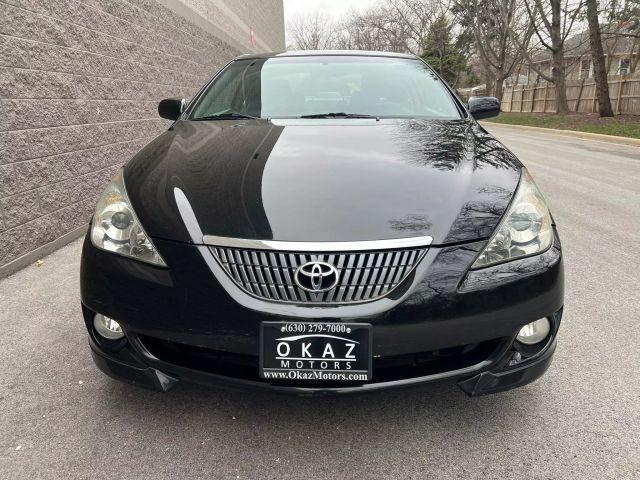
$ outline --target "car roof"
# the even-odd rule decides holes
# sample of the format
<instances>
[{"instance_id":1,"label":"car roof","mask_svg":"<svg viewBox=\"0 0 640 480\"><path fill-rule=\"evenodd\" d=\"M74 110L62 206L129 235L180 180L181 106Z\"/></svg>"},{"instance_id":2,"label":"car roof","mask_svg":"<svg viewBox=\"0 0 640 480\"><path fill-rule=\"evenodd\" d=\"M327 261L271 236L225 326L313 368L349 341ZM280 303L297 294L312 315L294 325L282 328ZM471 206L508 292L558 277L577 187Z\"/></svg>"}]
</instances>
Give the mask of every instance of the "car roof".
<instances>
[{"instance_id":1,"label":"car roof","mask_svg":"<svg viewBox=\"0 0 640 480\"><path fill-rule=\"evenodd\" d=\"M397 58L418 59L415 55L411 54L392 52L371 51L357 50L293 50L295 51L270 52L239 55L233 60L256 59L282 57L322 56L355 56L378 57L388 57Z\"/></svg>"}]
</instances>

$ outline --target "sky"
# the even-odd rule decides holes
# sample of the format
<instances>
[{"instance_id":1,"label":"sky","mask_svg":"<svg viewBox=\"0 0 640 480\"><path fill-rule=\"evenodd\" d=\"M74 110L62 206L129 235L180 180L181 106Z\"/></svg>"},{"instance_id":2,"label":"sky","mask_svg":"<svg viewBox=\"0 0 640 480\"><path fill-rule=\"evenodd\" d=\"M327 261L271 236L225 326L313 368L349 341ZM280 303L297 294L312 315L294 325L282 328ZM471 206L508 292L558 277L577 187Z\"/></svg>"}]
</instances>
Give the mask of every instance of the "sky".
<instances>
[{"instance_id":1,"label":"sky","mask_svg":"<svg viewBox=\"0 0 640 480\"><path fill-rule=\"evenodd\" d=\"M370 5L374 4L379 0L284 0L284 8L285 22L290 18L298 13L308 14L315 11L319 11L336 17L354 7L360 10L366 9Z\"/></svg>"},{"instance_id":2,"label":"sky","mask_svg":"<svg viewBox=\"0 0 640 480\"><path fill-rule=\"evenodd\" d=\"M290 18L298 14L309 14L318 11L331 16L337 19L343 14L352 8L360 10L364 10L369 6L378 2L380 0L284 0L284 8L285 26Z\"/></svg>"}]
</instances>

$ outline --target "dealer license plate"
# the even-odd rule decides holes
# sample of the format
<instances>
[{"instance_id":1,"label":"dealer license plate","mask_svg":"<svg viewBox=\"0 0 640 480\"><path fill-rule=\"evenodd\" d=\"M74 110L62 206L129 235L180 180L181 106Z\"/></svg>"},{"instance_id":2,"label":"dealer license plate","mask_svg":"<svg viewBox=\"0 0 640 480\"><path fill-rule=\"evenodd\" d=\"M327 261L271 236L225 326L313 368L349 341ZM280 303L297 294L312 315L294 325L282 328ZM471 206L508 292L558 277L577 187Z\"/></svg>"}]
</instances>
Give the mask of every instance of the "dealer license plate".
<instances>
[{"instance_id":1,"label":"dealer license plate","mask_svg":"<svg viewBox=\"0 0 640 480\"><path fill-rule=\"evenodd\" d=\"M371 380L372 365L371 348L371 325L359 323L289 322L262 322L261 327L260 377L267 380L323 382L365 382Z\"/></svg>"}]
</instances>

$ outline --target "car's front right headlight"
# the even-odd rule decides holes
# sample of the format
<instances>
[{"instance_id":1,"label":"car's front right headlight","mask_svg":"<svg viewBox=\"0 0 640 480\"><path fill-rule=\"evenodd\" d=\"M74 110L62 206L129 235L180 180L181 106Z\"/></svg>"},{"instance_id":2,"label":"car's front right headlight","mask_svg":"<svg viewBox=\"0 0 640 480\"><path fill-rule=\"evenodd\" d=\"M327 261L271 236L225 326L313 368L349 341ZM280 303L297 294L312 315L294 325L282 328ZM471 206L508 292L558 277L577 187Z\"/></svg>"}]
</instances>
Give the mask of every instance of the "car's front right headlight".
<instances>
[{"instance_id":1,"label":"car's front right headlight","mask_svg":"<svg viewBox=\"0 0 640 480\"><path fill-rule=\"evenodd\" d=\"M98 248L156 265L166 266L165 262L157 251L150 238L144 231L131 205L124 186L122 169L120 169L109 184L99 199L93 219L91 231L91 241Z\"/></svg>"},{"instance_id":2,"label":"car's front right headlight","mask_svg":"<svg viewBox=\"0 0 640 480\"><path fill-rule=\"evenodd\" d=\"M473 269L489 266L511 260L544 252L551 246L553 239L552 221L549 210L543 197L527 170L523 168L521 180L510 206L491 238L472 266Z\"/></svg>"}]
</instances>

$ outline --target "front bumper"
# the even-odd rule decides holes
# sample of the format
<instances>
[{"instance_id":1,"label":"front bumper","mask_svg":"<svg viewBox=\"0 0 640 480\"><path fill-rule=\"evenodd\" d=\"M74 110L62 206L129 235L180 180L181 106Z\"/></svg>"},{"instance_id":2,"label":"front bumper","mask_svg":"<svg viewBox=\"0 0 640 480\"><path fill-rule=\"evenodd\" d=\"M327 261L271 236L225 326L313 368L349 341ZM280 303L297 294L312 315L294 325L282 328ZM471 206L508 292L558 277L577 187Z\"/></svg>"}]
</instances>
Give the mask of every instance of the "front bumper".
<instances>
[{"instance_id":1,"label":"front bumper","mask_svg":"<svg viewBox=\"0 0 640 480\"><path fill-rule=\"evenodd\" d=\"M478 396L502 391L525 385L534 381L543 375L550 366L556 346L556 340L553 336L535 359L520 366L506 369L499 367L494 371L487 366L475 366L465 370L445 372L426 376L385 382L375 382L354 386L321 388L317 387L303 387L275 385L264 382L214 374L167 364L164 367L166 371L151 365L126 363L111 356L90 339L90 343L93 359L98 368L109 376L118 380L159 391L167 391L172 388L180 381L234 388L261 390L305 396L317 396L373 392L382 390L397 389L445 381L456 382L468 396ZM503 361L511 357L506 351ZM162 366L162 362L153 362ZM496 361L496 366L502 362Z\"/></svg>"},{"instance_id":2,"label":"front bumper","mask_svg":"<svg viewBox=\"0 0 640 480\"><path fill-rule=\"evenodd\" d=\"M84 246L81 273L82 304L95 362L106 374L159 390L167 390L181 380L309 395L353 393L405 387L439 381L455 381L469 396L491 393L526 384L542 375L551 362L562 312L564 287L561 248L556 234L554 246L543 254L476 271L467 270L486 241L455 246L430 248L418 271L396 295L394 308L355 318L347 308L327 308L323 321L363 321L373 325L373 357L382 367L370 383L305 387L298 384L279 384L260 379L256 367L259 348L258 332L261 321L301 321L299 317L285 311L267 313L234 302L220 285L203 260L196 246L153 239L171 269L162 269L97 250L87 238ZM513 340L522 325L543 317L552 319L552 332L543 346L518 365L508 365L513 356ZM94 333L91 321L95 311L120 321L127 335L127 339L114 343L106 342ZM174 353L176 346L185 348L184 355ZM394 361L399 367L387 368Z\"/></svg>"}]
</instances>

